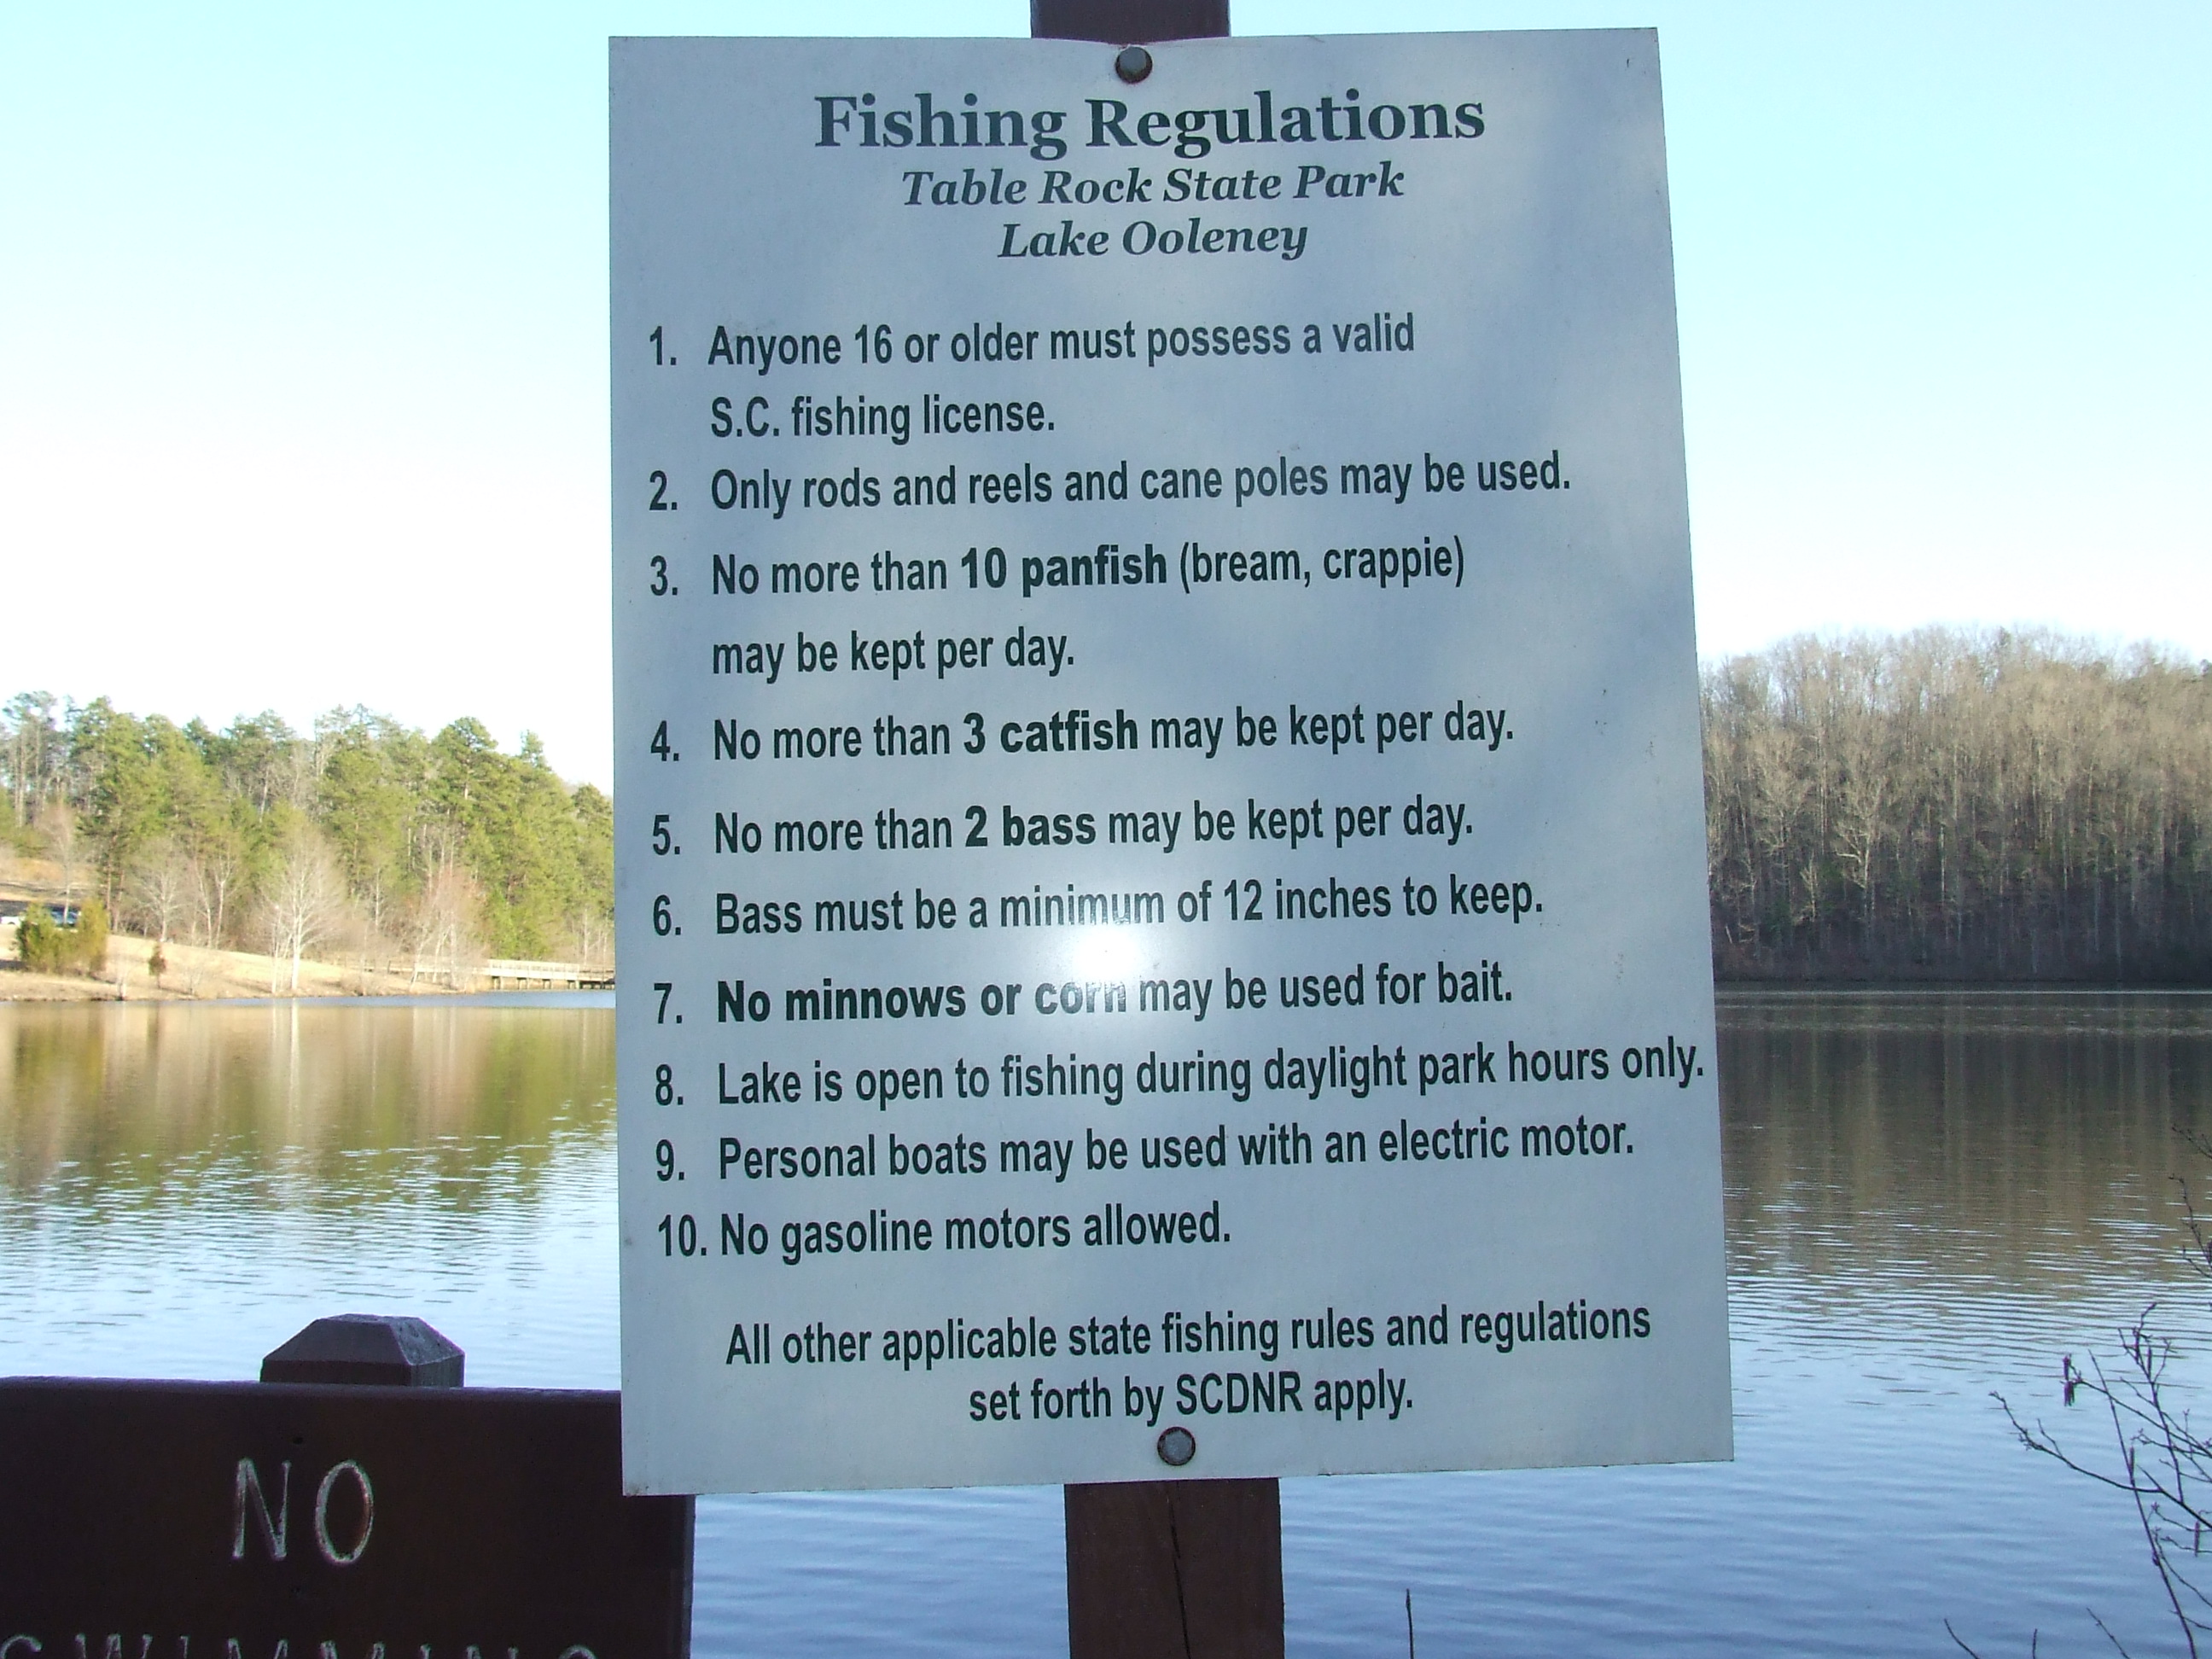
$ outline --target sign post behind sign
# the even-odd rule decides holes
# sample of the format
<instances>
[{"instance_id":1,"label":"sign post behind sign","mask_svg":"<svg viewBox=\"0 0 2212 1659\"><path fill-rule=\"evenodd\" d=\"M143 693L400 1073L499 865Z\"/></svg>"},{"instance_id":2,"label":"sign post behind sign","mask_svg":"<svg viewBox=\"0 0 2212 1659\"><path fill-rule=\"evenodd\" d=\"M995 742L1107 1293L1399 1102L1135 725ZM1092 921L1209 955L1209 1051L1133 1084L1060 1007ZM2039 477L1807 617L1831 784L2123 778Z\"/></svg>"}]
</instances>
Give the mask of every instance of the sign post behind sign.
<instances>
[{"instance_id":1,"label":"sign post behind sign","mask_svg":"<svg viewBox=\"0 0 2212 1659\"><path fill-rule=\"evenodd\" d=\"M1063 1488L1071 1659L1109 1659L1180 1650L1190 1659L1275 1659L1285 1651L1279 1481L1261 1479L1072 1484ZM1227 0L1031 0L1032 38L1093 40L1122 46L1163 40L1226 37L1230 33Z\"/></svg>"}]
</instances>

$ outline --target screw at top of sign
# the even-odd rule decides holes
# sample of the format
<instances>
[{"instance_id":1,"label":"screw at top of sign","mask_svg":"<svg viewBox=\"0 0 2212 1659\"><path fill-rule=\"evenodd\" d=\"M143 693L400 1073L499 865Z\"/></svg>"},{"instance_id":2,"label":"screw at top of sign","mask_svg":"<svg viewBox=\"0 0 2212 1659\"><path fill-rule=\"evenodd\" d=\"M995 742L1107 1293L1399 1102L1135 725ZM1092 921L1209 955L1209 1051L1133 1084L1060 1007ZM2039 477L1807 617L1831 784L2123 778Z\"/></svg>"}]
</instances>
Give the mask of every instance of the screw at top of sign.
<instances>
[{"instance_id":1,"label":"screw at top of sign","mask_svg":"<svg viewBox=\"0 0 2212 1659\"><path fill-rule=\"evenodd\" d=\"M1117 76L1127 83L1134 84L1144 81L1152 70L1152 59L1148 51L1141 46L1132 45L1124 48L1115 58L1115 67Z\"/></svg>"},{"instance_id":2,"label":"screw at top of sign","mask_svg":"<svg viewBox=\"0 0 2212 1659\"><path fill-rule=\"evenodd\" d=\"M1189 1463L1194 1456L1196 1449L1194 1435L1186 1427L1175 1425L1162 1431L1156 1443L1156 1449L1161 1460L1171 1467L1181 1468Z\"/></svg>"}]
</instances>

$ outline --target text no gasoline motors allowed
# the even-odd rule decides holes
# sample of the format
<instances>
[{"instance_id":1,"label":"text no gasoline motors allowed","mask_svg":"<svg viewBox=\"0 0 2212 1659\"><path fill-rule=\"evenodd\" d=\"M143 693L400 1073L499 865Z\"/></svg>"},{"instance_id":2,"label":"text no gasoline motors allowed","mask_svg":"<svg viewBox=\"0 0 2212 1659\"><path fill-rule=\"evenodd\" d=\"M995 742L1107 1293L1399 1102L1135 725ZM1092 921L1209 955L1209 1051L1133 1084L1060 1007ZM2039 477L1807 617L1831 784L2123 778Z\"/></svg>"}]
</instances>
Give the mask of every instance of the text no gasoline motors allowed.
<instances>
[{"instance_id":1,"label":"text no gasoline motors allowed","mask_svg":"<svg viewBox=\"0 0 2212 1659\"><path fill-rule=\"evenodd\" d=\"M864 1216L782 1220L777 1224L772 1250L769 1224L744 1213L721 1212L719 1250L702 1236L696 1216L669 1212L656 1224L664 1257L777 1257L787 1267L798 1267L810 1258L866 1255L1018 1251L1124 1246L1195 1246L1230 1243L1218 1199L1200 1209L1139 1211L1115 1201L1084 1216L1079 1240L1069 1213L1015 1213L1006 1206L998 1216L896 1217L886 1207L870 1207Z\"/></svg>"}]
</instances>

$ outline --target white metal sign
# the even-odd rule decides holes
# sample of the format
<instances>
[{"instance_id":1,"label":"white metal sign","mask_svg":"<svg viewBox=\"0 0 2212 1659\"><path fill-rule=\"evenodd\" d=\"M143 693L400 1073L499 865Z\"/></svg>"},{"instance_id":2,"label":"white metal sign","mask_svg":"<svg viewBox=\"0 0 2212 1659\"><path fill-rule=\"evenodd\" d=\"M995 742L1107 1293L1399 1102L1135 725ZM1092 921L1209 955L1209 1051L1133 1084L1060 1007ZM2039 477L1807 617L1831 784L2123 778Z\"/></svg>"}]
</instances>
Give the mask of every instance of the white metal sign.
<instances>
[{"instance_id":1,"label":"white metal sign","mask_svg":"<svg viewBox=\"0 0 2212 1659\"><path fill-rule=\"evenodd\" d=\"M617 40L611 48L613 469L624 1437L629 1482L653 1492L1285 1474L1726 1457L1731 1440L1692 605L1656 40L1627 32L1208 41L1154 46L1149 76L1125 84L1108 46L1036 41Z\"/></svg>"}]
</instances>

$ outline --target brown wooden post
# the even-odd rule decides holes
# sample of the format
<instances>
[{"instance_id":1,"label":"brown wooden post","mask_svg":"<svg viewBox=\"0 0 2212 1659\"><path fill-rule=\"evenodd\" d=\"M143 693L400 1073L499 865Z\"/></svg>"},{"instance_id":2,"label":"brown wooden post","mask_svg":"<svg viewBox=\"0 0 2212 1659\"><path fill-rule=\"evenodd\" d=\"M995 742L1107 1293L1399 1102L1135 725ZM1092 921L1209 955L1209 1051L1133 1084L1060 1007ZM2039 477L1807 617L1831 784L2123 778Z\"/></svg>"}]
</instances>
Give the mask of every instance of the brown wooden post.
<instances>
[{"instance_id":1,"label":"brown wooden post","mask_svg":"<svg viewBox=\"0 0 2212 1659\"><path fill-rule=\"evenodd\" d=\"M350 1314L319 1318L263 1358L261 1382L456 1388L464 1385L464 1351L425 1322L411 1316Z\"/></svg>"},{"instance_id":2,"label":"brown wooden post","mask_svg":"<svg viewBox=\"0 0 2212 1659\"><path fill-rule=\"evenodd\" d=\"M1285 1650L1279 1482L1273 1478L1071 1485L1065 1487L1070 1659L1280 1659Z\"/></svg>"},{"instance_id":3,"label":"brown wooden post","mask_svg":"<svg viewBox=\"0 0 2212 1659\"><path fill-rule=\"evenodd\" d=\"M1070 1485L1064 1488L1070 1652L1074 1659L1279 1659L1285 1651L1279 1481L1270 1479ZM1158 40L1224 37L1230 33L1228 0L1030 0L1032 38L1091 40L1123 46Z\"/></svg>"},{"instance_id":4,"label":"brown wooden post","mask_svg":"<svg viewBox=\"0 0 2212 1659\"><path fill-rule=\"evenodd\" d=\"M1161 40L1225 37L1230 33L1229 0L1030 0L1032 38L1091 40L1121 46Z\"/></svg>"}]
</instances>

